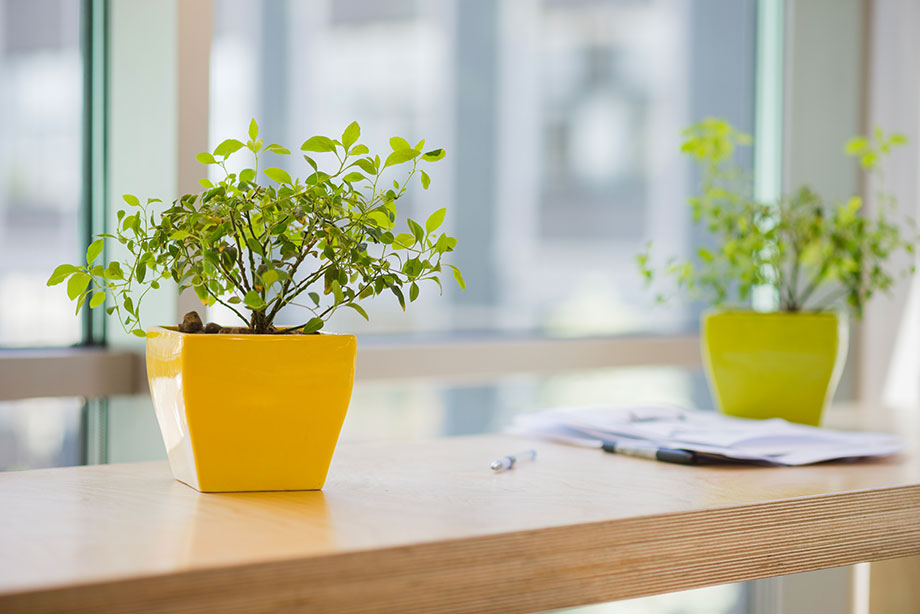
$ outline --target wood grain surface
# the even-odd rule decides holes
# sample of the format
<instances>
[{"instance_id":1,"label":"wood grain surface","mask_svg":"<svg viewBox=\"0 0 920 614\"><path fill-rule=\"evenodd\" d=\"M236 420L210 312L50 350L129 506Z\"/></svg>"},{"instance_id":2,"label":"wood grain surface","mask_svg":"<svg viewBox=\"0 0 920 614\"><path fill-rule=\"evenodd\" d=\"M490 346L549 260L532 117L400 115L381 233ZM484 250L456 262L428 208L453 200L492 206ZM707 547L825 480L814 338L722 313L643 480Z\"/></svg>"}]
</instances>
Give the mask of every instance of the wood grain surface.
<instances>
[{"instance_id":1,"label":"wood grain surface","mask_svg":"<svg viewBox=\"0 0 920 614\"><path fill-rule=\"evenodd\" d=\"M172 479L165 463L108 465L0 474L0 612L236 611L399 612L523 612L584 604L920 554L920 457L913 453L891 458L794 468L674 465L604 454L599 451L501 436L478 436L417 443L342 445L336 454L324 492L201 494ZM530 447L538 449L537 461L497 475L487 469L492 459Z\"/></svg>"}]
</instances>

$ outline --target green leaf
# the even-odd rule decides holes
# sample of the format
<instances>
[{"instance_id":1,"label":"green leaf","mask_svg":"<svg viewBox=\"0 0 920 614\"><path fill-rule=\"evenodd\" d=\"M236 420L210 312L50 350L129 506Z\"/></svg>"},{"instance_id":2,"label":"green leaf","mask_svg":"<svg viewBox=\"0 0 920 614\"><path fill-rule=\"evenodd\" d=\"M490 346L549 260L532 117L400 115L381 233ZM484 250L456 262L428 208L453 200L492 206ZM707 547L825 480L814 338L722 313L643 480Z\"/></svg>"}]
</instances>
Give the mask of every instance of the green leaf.
<instances>
[{"instance_id":1,"label":"green leaf","mask_svg":"<svg viewBox=\"0 0 920 614\"><path fill-rule=\"evenodd\" d=\"M422 159L429 162L433 162L438 161L444 158L446 154L445 150L441 148L433 150L427 152L422 155Z\"/></svg>"},{"instance_id":2,"label":"green leaf","mask_svg":"<svg viewBox=\"0 0 920 614\"><path fill-rule=\"evenodd\" d=\"M249 290L246 294L243 299L244 304L251 309L258 310L264 307L264 303L260 295L254 290Z\"/></svg>"},{"instance_id":3,"label":"green leaf","mask_svg":"<svg viewBox=\"0 0 920 614\"><path fill-rule=\"evenodd\" d=\"M422 242L425 236L425 232L423 228L418 223L411 219L408 219L407 222L409 226L411 231L417 242Z\"/></svg>"},{"instance_id":4,"label":"green leaf","mask_svg":"<svg viewBox=\"0 0 920 614\"><path fill-rule=\"evenodd\" d=\"M428 190L430 183L430 179L428 175L425 171L420 171L420 179L423 189Z\"/></svg>"},{"instance_id":5,"label":"green leaf","mask_svg":"<svg viewBox=\"0 0 920 614\"><path fill-rule=\"evenodd\" d=\"M91 300L90 298L89 307L92 309L94 309L101 305L105 302L106 294L104 291L98 291L93 293Z\"/></svg>"},{"instance_id":6,"label":"green leaf","mask_svg":"<svg viewBox=\"0 0 920 614\"><path fill-rule=\"evenodd\" d=\"M418 298L419 294L419 288L416 282L412 282L409 294L410 302L414 302Z\"/></svg>"},{"instance_id":7,"label":"green leaf","mask_svg":"<svg viewBox=\"0 0 920 614\"><path fill-rule=\"evenodd\" d=\"M435 244L435 251L440 254L442 254L449 251L448 242L448 238L446 234L441 234L437 240Z\"/></svg>"},{"instance_id":8,"label":"green leaf","mask_svg":"<svg viewBox=\"0 0 920 614\"><path fill-rule=\"evenodd\" d=\"M337 279L331 282L331 290L336 304L340 304L344 302L344 297L342 289L340 284Z\"/></svg>"},{"instance_id":9,"label":"green leaf","mask_svg":"<svg viewBox=\"0 0 920 614\"><path fill-rule=\"evenodd\" d=\"M90 283L91 278L88 274L81 272L75 272L70 278L67 285L67 292L68 296L71 300L75 300L86 290Z\"/></svg>"},{"instance_id":10,"label":"green leaf","mask_svg":"<svg viewBox=\"0 0 920 614\"><path fill-rule=\"evenodd\" d=\"M256 239L251 236L247 236L245 240L247 245L251 251L261 256L264 256L263 249L262 245Z\"/></svg>"},{"instance_id":11,"label":"green leaf","mask_svg":"<svg viewBox=\"0 0 920 614\"><path fill-rule=\"evenodd\" d=\"M310 334L314 333L318 331L323 327L324 323L322 319L318 317L314 317L304 326L303 331L304 334Z\"/></svg>"},{"instance_id":12,"label":"green leaf","mask_svg":"<svg viewBox=\"0 0 920 614\"><path fill-rule=\"evenodd\" d=\"M409 278L413 279L418 277L421 273L423 268L422 264L418 258L409 258L405 263L402 270Z\"/></svg>"},{"instance_id":13,"label":"green leaf","mask_svg":"<svg viewBox=\"0 0 920 614\"><path fill-rule=\"evenodd\" d=\"M241 170L239 174L239 179L241 182L250 183L254 180L256 175L256 170L249 168Z\"/></svg>"},{"instance_id":14,"label":"green leaf","mask_svg":"<svg viewBox=\"0 0 920 614\"><path fill-rule=\"evenodd\" d=\"M441 208L430 215L425 223L425 227L428 233L431 233L438 229L442 224L445 218L446 212L446 208Z\"/></svg>"},{"instance_id":15,"label":"green leaf","mask_svg":"<svg viewBox=\"0 0 920 614\"><path fill-rule=\"evenodd\" d=\"M61 283L69 276L73 273L79 270L79 268L73 265L67 264L63 264L56 267L46 284L48 286L53 286Z\"/></svg>"},{"instance_id":16,"label":"green leaf","mask_svg":"<svg viewBox=\"0 0 920 614\"><path fill-rule=\"evenodd\" d=\"M139 199L135 196L130 194L124 194L122 197L125 202L132 206L139 207L140 205Z\"/></svg>"},{"instance_id":17,"label":"green leaf","mask_svg":"<svg viewBox=\"0 0 920 614\"><path fill-rule=\"evenodd\" d=\"M394 285L390 287L391 292L396 296L401 307L404 312L406 307L405 299L403 293L399 287Z\"/></svg>"},{"instance_id":18,"label":"green leaf","mask_svg":"<svg viewBox=\"0 0 920 614\"><path fill-rule=\"evenodd\" d=\"M146 332L142 329L139 328L131 330L132 334L138 337L142 338L146 338L147 336Z\"/></svg>"},{"instance_id":19,"label":"green leaf","mask_svg":"<svg viewBox=\"0 0 920 614\"><path fill-rule=\"evenodd\" d=\"M357 122L352 122L345 130L342 136L342 144L347 151L349 147L356 142L360 135L360 128Z\"/></svg>"},{"instance_id":20,"label":"green leaf","mask_svg":"<svg viewBox=\"0 0 920 614\"><path fill-rule=\"evenodd\" d=\"M238 140L234 139L226 139L217 146L214 151L214 156L226 157L244 147L244 144Z\"/></svg>"},{"instance_id":21,"label":"green leaf","mask_svg":"<svg viewBox=\"0 0 920 614\"><path fill-rule=\"evenodd\" d=\"M412 149L411 145L404 139L397 136L393 136L389 141L390 146L394 152L407 149Z\"/></svg>"},{"instance_id":22,"label":"green leaf","mask_svg":"<svg viewBox=\"0 0 920 614\"><path fill-rule=\"evenodd\" d=\"M201 178L203 179L199 179L199 184L203 187L209 189L213 188L214 186L212 182L209 179L205 178Z\"/></svg>"},{"instance_id":23,"label":"green leaf","mask_svg":"<svg viewBox=\"0 0 920 614\"><path fill-rule=\"evenodd\" d=\"M860 164L864 167L868 169L873 169L877 165L879 156L875 153L867 153L862 155L860 159Z\"/></svg>"},{"instance_id":24,"label":"green leaf","mask_svg":"<svg viewBox=\"0 0 920 614\"><path fill-rule=\"evenodd\" d=\"M76 300L76 304L74 314L78 315L85 304L87 297L89 294L88 292L86 293L80 294Z\"/></svg>"},{"instance_id":25,"label":"green leaf","mask_svg":"<svg viewBox=\"0 0 920 614\"><path fill-rule=\"evenodd\" d=\"M237 296L233 296L228 299L228 303L233 304L238 304L242 302L240 298Z\"/></svg>"},{"instance_id":26,"label":"green leaf","mask_svg":"<svg viewBox=\"0 0 920 614\"><path fill-rule=\"evenodd\" d=\"M369 317L365 310L359 305L355 303L348 303L346 306L351 308L358 312L364 319L369 321Z\"/></svg>"},{"instance_id":27,"label":"green leaf","mask_svg":"<svg viewBox=\"0 0 920 614\"><path fill-rule=\"evenodd\" d=\"M368 214L368 219L372 221L381 228L387 229L391 227L391 222L388 215L381 211L373 211Z\"/></svg>"},{"instance_id":28,"label":"green leaf","mask_svg":"<svg viewBox=\"0 0 920 614\"><path fill-rule=\"evenodd\" d=\"M120 280L124 279L124 273L119 262L113 261L107 267L103 274L106 279L113 280Z\"/></svg>"},{"instance_id":29,"label":"green leaf","mask_svg":"<svg viewBox=\"0 0 920 614\"><path fill-rule=\"evenodd\" d=\"M335 151L335 145L330 138L322 136L315 136L310 138L302 144L301 149L302 151L323 152L330 152Z\"/></svg>"},{"instance_id":30,"label":"green leaf","mask_svg":"<svg viewBox=\"0 0 920 614\"><path fill-rule=\"evenodd\" d=\"M308 295L310 299L314 302L314 304L318 306L320 301L320 298L317 292L309 292Z\"/></svg>"},{"instance_id":31,"label":"green leaf","mask_svg":"<svg viewBox=\"0 0 920 614\"><path fill-rule=\"evenodd\" d=\"M262 274L261 277L264 287L267 288L279 280L279 276L278 272L274 269L269 269Z\"/></svg>"},{"instance_id":32,"label":"green leaf","mask_svg":"<svg viewBox=\"0 0 920 614\"><path fill-rule=\"evenodd\" d=\"M363 159L359 159L354 163L362 170L368 174L373 176L377 174L377 170L374 165L372 161L366 158L361 158Z\"/></svg>"},{"instance_id":33,"label":"green leaf","mask_svg":"<svg viewBox=\"0 0 920 614\"><path fill-rule=\"evenodd\" d=\"M394 249L405 249L410 247L415 244L415 238L412 234L406 233L400 233L393 239L393 243Z\"/></svg>"},{"instance_id":34,"label":"green leaf","mask_svg":"<svg viewBox=\"0 0 920 614\"><path fill-rule=\"evenodd\" d=\"M266 150L279 155L287 155L291 153L288 149L280 145L276 144L271 144L265 148Z\"/></svg>"},{"instance_id":35,"label":"green leaf","mask_svg":"<svg viewBox=\"0 0 920 614\"><path fill-rule=\"evenodd\" d=\"M459 287L463 290L467 289L466 288L465 282L459 269L455 266L448 264L446 266L450 267L453 271L453 275Z\"/></svg>"},{"instance_id":36,"label":"green leaf","mask_svg":"<svg viewBox=\"0 0 920 614\"><path fill-rule=\"evenodd\" d=\"M134 227L135 223L137 223L138 219L137 215L129 215L124 218L122 222L122 227L124 231Z\"/></svg>"},{"instance_id":37,"label":"green leaf","mask_svg":"<svg viewBox=\"0 0 920 614\"><path fill-rule=\"evenodd\" d=\"M353 172L346 175L342 178L343 181L352 183L354 182L366 180L366 177L362 174L357 172Z\"/></svg>"},{"instance_id":38,"label":"green leaf","mask_svg":"<svg viewBox=\"0 0 920 614\"><path fill-rule=\"evenodd\" d=\"M863 137L854 137L847 141L845 148L845 153L849 155L856 155L862 153L862 151L868 147L868 141Z\"/></svg>"},{"instance_id":39,"label":"green leaf","mask_svg":"<svg viewBox=\"0 0 920 614\"><path fill-rule=\"evenodd\" d=\"M384 168L399 164L412 160L418 156L419 152L413 149L400 149L402 150L395 151L388 156L384 164Z\"/></svg>"},{"instance_id":40,"label":"green leaf","mask_svg":"<svg viewBox=\"0 0 920 614\"><path fill-rule=\"evenodd\" d=\"M362 144L358 144L353 147L348 153L350 155L363 155L369 153L368 147Z\"/></svg>"},{"instance_id":41,"label":"green leaf","mask_svg":"<svg viewBox=\"0 0 920 614\"><path fill-rule=\"evenodd\" d=\"M212 164L216 164L216 160L212 154L207 152L203 152L196 155L196 160L202 164L208 165Z\"/></svg>"},{"instance_id":42,"label":"green leaf","mask_svg":"<svg viewBox=\"0 0 920 614\"><path fill-rule=\"evenodd\" d=\"M248 135L250 139L254 141L257 139L259 132L259 128L254 118L252 118L250 123L248 131Z\"/></svg>"},{"instance_id":43,"label":"green leaf","mask_svg":"<svg viewBox=\"0 0 920 614\"><path fill-rule=\"evenodd\" d=\"M286 184L291 184L292 182L291 178L288 172L280 168L267 168L262 172L271 179L279 183Z\"/></svg>"}]
</instances>

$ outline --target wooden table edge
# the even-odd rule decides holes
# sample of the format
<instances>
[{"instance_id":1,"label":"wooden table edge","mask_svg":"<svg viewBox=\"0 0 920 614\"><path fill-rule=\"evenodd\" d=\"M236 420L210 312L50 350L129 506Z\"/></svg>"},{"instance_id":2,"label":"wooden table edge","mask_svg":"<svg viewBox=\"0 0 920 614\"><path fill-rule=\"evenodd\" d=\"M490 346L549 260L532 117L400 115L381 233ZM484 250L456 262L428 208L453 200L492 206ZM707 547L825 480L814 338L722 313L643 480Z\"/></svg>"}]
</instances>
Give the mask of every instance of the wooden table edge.
<instances>
[{"instance_id":1,"label":"wooden table edge","mask_svg":"<svg viewBox=\"0 0 920 614\"><path fill-rule=\"evenodd\" d=\"M600 521L297 558L190 570L0 594L0 610L5 612L190 611L217 609L223 612L276 610L442 612L525 612L594 603L920 554L920 485L912 484L873 489L857 490L697 510Z\"/></svg>"}]
</instances>

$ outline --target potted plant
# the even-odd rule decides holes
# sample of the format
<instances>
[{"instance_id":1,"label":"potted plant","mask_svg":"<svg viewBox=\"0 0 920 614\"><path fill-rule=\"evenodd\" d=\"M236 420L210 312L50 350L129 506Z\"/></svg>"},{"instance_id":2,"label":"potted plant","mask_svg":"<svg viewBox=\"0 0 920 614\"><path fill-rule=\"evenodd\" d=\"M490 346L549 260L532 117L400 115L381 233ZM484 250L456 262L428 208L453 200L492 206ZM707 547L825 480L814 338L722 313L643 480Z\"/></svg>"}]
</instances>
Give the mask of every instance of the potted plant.
<instances>
[{"instance_id":1,"label":"potted plant","mask_svg":"<svg viewBox=\"0 0 920 614\"><path fill-rule=\"evenodd\" d=\"M780 417L799 423L818 425L824 408L833 396L847 354L847 311L859 319L866 303L875 293L889 289L896 278L889 260L900 250L913 255L917 236L904 236L901 228L912 228L913 220L896 218L894 197L879 189L876 196L877 214L863 214L861 197L855 195L842 202L828 202L806 186L773 202L761 202L753 197L749 177L735 160L736 149L751 144L751 138L720 119L707 119L686 129L681 150L701 165L702 194L690 199L694 221L703 225L713 240L690 260L669 259L662 272L676 280L677 289L709 301L714 306L702 318L702 354L713 395L723 413L752 418ZM857 137L847 142L846 153L856 157L864 170L880 175L879 164L891 150L907 142L904 136L876 130L870 138ZM745 308L755 291L768 293L775 308L763 312ZM639 268L649 283L655 277L649 250L638 256ZM900 273L913 272L912 266Z\"/></svg>"},{"instance_id":2,"label":"potted plant","mask_svg":"<svg viewBox=\"0 0 920 614\"><path fill-rule=\"evenodd\" d=\"M292 178L287 171L263 163L272 155L290 155L288 148L263 143L255 120L251 121L246 142L230 138L196 159L204 165L217 165L223 177L215 183L202 178L202 193L184 195L158 214L156 200L124 195L128 207L117 212L118 225L111 234L100 235L88 248L85 265L61 265L51 274L48 285L64 283L76 309L106 307L128 332L146 339L147 367L151 393L174 477L203 492L318 489L323 485L351 395L356 351L355 336L319 333L336 310L349 307L367 319L361 300L390 292L403 308L418 298L423 281L440 286L442 267L450 267L459 286L465 286L459 270L441 259L456 246L456 239L440 231L446 209L435 210L424 224L408 219L408 232L396 232L397 202L416 176L426 190L431 179L418 165L443 159L444 149L423 152L424 140L413 146L398 136L390 140L391 151L384 160L359 142L359 124L350 123L339 140L314 135L301 146L310 173L304 179ZM195 292L204 306L223 305L242 321L239 327L204 324L194 311L178 326L141 328L142 299L166 279ZM118 241L130 256L125 261L100 262L105 240ZM304 322L288 327L275 326L276 319L284 308L300 309ZM234 154L248 151L252 165L234 173L226 164ZM402 181L383 184L390 167L412 164ZM321 169L316 153L334 161L328 172Z\"/></svg>"}]
</instances>

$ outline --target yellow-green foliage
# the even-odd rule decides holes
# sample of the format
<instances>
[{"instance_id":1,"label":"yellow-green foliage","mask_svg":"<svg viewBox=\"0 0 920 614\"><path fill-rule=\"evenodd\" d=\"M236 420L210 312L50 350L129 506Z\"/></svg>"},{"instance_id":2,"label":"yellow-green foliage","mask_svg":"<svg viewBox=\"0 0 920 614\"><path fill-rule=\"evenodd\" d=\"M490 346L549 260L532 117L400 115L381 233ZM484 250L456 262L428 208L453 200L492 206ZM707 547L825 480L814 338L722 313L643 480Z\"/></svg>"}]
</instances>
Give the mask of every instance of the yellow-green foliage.
<instances>
[{"instance_id":1,"label":"yellow-green foliage","mask_svg":"<svg viewBox=\"0 0 920 614\"><path fill-rule=\"evenodd\" d=\"M752 197L750 178L736 161L737 148L751 145L751 138L721 119L709 118L686 129L681 149L702 167L702 187L699 195L689 199L694 221L703 225L713 238L714 249L701 248L692 260L669 259L663 272L674 279L678 289L718 306L730 303L746 304L755 287L773 288L782 311L818 310L834 308L844 301L859 317L867 300L877 291L889 289L895 280L886 266L892 255L901 250L913 254L918 239L911 218L894 219L895 198L879 189L875 199L877 213L868 216L862 209L862 199L855 195L842 202L828 202L808 187L803 187L775 202L760 202ZM871 137L855 137L846 144L846 153L857 158L864 171L878 174L881 161L896 147L906 143L906 137L876 130ZM656 276L649 251L638 255L639 269L649 282Z\"/></svg>"},{"instance_id":2,"label":"yellow-green foliage","mask_svg":"<svg viewBox=\"0 0 920 614\"><path fill-rule=\"evenodd\" d=\"M211 152L198 153L198 162L221 167L224 177L216 183L202 178L203 192L179 198L159 216L152 213L153 198L144 203L131 194L123 197L129 208L117 212L118 225L112 233L102 235L88 247L85 265L60 265L51 275L48 286L67 281L68 296L76 302L77 313L86 304L95 309L110 299L109 314L115 314L127 330L144 337L140 322L140 302L149 290L158 288L161 280L172 279L181 289L192 288L204 305L221 304L234 312L256 333L275 332L274 321L281 309L292 304L307 312L306 322L287 331L317 332L339 307L350 307L367 319L361 300L387 292L394 294L402 307L418 298L420 282L429 280L441 287L442 256L455 248L456 239L438 231L445 218L444 208L431 213L424 225L408 218L408 232L396 232L397 202L415 175L426 190L431 179L417 164L436 162L445 157L444 149L423 152L424 140L413 146L398 136L390 140L391 151L384 160L358 141L361 132L357 122L349 125L339 140L314 135L301 146L309 174L301 180L278 167L264 168L260 174L272 182L260 181L259 165L264 154L289 155L291 151L280 145L263 143L255 120L251 121L247 140L226 139ZM125 262L98 263L106 239L123 244L131 255ZM234 174L225 166L229 157L241 150L250 152L253 166ZM382 176L387 168L408 163L412 166L404 180L383 186ZM324 154L333 166L326 173L313 156ZM465 286L458 268L450 266L458 285Z\"/></svg>"}]
</instances>

